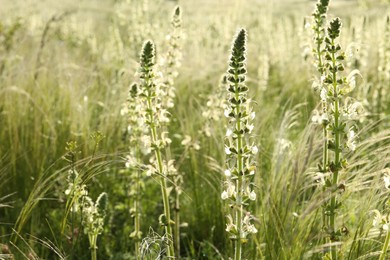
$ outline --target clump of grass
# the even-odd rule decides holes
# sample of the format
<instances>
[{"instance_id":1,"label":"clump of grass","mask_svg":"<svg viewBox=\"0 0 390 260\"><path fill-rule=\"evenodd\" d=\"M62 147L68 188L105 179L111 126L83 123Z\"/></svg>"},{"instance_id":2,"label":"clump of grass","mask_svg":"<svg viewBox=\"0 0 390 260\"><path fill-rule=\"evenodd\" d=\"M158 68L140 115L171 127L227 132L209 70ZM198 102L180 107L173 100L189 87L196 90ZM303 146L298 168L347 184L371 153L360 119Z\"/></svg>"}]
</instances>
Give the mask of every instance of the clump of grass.
<instances>
[{"instance_id":1,"label":"clump of grass","mask_svg":"<svg viewBox=\"0 0 390 260\"><path fill-rule=\"evenodd\" d=\"M225 114L229 120L229 126L227 130L225 151L227 156L225 174L226 178L225 185L225 189L222 193L221 198L229 202L231 211L227 216L228 223L226 229L230 237L234 242L234 260L241 259L242 253L242 247L247 241L250 234L257 233L257 230L251 222L252 216L247 210L249 200L256 201L256 194L253 189L253 177L256 169L253 157L258 151L257 147L250 142L250 135L254 127L252 121L255 115L251 107L251 101L247 96L248 88L245 83L246 75L246 51L247 33L245 29L241 29L235 38L232 47L227 78L228 83L228 102L225 110Z\"/></svg>"}]
</instances>

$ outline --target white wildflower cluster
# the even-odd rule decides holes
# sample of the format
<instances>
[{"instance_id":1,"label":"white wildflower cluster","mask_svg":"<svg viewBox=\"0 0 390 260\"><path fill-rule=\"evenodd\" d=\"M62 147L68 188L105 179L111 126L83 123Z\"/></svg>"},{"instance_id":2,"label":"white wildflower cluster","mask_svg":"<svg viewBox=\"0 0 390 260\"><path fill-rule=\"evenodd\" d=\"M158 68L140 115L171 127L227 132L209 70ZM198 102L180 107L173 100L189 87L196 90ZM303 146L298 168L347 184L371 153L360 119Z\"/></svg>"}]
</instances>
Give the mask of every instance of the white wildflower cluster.
<instances>
[{"instance_id":1,"label":"white wildflower cluster","mask_svg":"<svg viewBox=\"0 0 390 260\"><path fill-rule=\"evenodd\" d=\"M154 79L149 78L145 79L142 71L139 75L141 80L138 97L139 108L137 111L139 125L142 127L143 131L141 137L139 138L141 142L141 149L145 155L156 149L163 149L172 143L171 139L168 136L168 132L164 132L160 131L152 134L150 128L145 128L145 124L156 128L157 129L161 129L170 122L170 114L163 103L164 99L166 93L162 89L162 85L158 78L156 80L156 75L151 69L150 74Z\"/></svg>"},{"instance_id":2,"label":"white wildflower cluster","mask_svg":"<svg viewBox=\"0 0 390 260\"><path fill-rule=\"evenodd\" d=\"M255 226L251 224L251 220L254 218L248 213L244 216L242 223L241 233L241 237L246 237L251 234L256 234L258 231ZM225 230L230 234L231 234L231 239L237 239L238 235L238 232L237 225L235 224L231 215L227 215L227 218L228 222Z\"/></svg>"},{"instance_id":3,"label":"white wildflower cluster","mask_svg":"<svg viewBox=\"0 0 390 260\"><path fill-rule=\"evenodd\" d=\"M128 121L128 125L126 129L126 136L129 142L129 153L126 157L126 168L133 169L139 167L140 164L138 152L138 148L141 144L139 137L145 132L144 124L145 124L144 120L140 113L141 109L141 104L138 100L139 88L136 83L132 83L129 90L127 101L123 106L120 112L121 116L125 116Z\"/></svg>"},{"instance_id":4,"label":"white wildflower cluster","mask_svg":"<svg viewBox=\"0 0 390 260\"><path fill-rule=\"evenodd\" d=\"M84 233L88 235L91 249L96 248L96 244L97 236L102 233L104 225L104 219L106 214L107 200L107 194L104 192L100 194L95 203L93 201L88 195L88 193L86 189L86 185L82 183L82 180L77 171L73 169L68 171L68 187L65 191L65 195L69 198L68 199L71 203L70 211L74 213L79 213L82 218L82 225L84 229Z\"/></svg>"},{"instance_id":5,"label":"white wildflower cluster","mask_svg":"<svg viewBox=\"0 0 390 260\"><path fill-rule=\"evenodd\" d=\"M357 101L350 97L345 97L344 100L340 98L349 93L354 88L350 88L350 90L346 91L346 87L340 89L336 95L337 95L340 100L338 109L339 117L338 119L342 121L344 125L342 133L347 139L346 143L347 144L343 147L350 151L354 151L356 147L355 143L356 133L356 126L355 122L364 119L365 115L365 110L361 102ZM322 88L321 97L326 104L326 109L323 109L323 111L314 110L311 119L313 123L327 127L327 130L330 131L333 124L335 123L333 114L335 110L334 103L334 98L333 87L330 83L326 87ZM349 84L346 80L343 84Z\"/></svg>"},{"instance_id":6,"label":"white wildflower cluster","mask_svg":"<svg viewBox=\"0 0 390 260\"><path fill-rule=\"evenodd\" d=\"M225 94L227 87L227 76L224 74L221 78L217 91L208 95L206 105L202 112L202 116L206 119L205 125L203 126L202 133L209 137L212 135L215 124L220 121L223 117L223 113L226 107L226 98Z\"/></svg>"},{"instance_id":7,"label":"white wildflower cluster","mask_svg":"<svg viewBox=\"0 0 390 260\"><path fill-rule=\"evenodd\" d=\"M78 172L74 169L70 169L68 172L67 183L68 181L68 187L64 192L66 196L67 196L69 201L74 201L70 210L73 212L79 212L82 207L82 202L84 198L88 195L88 192L85 184L83 184Z\"/></svg>"},{"instance_id":8,"label":"white wildflower cluster","mask_svg":"<svg viewBox=\"0 0 390 260\"><path fill-rule=\"evenodd\" d=\"M247 239L247 235L258 231L251 223L251 218L249 213L243 216L249 201L256 201L256 195L253 184L253 178L255 174L256 168L254 157L258 152L257 146L250 142L251 134L254 129L253 121L255 114L251 106L251 101L247 96L248 88L245 84L246 72L246 32L243 28L237 35L232 48L232 53L229 62L228 74L226 75L228 96L227 97L227 103L225 107L224 114L228 119L228 126L225 139L226 169L224 173L226 180L224 183L224 190L221 195L221 198L229 203L232 210L231 214L227 215L228 222L226 230L234 240L240 244ZM236 244L236 248L241 245Z\"/></svg>"},{"instance_id":9,"label":"white wildflower cluster","mask_svg":"<svg viewBox=\"0 0 390 260\"><path fill-rule=\"evenodd\" d=\"M385 233L389 232L390 218L390 200L387 200L386 204L386 208L384 213L382 213L378 210L373 210L374 216L373 223L373 227L381 230L387 232ZM385 189L389 192L390 192L390 168L385 168L383 171L383 180Z\"/></svg>"},{"instance_id":10,"label":"white wildflower cluster","mask_svg":"<svg viewBox=\"0 0 390 260\"><path fill-rule=\"evenodd\" d=\"M196 150L200 150L200 145L198 140L193 140L191 136L187 135L185 135L183 141L182 139L181 145L186 146L184 147L190 148Z\"/></svg>"},{"instance_id":11,"label":"white wildflower cluster","mask_svg":"<svg viewBox=\"0 0 390 260\"><path fill-rule=\"evenodd\" d=\"M338 200L338 194L334 191L344 192L346 188L344 184L339 182L339 177L348 164L344 154L356 150L356 130L357 126L354 122L362 117L363 113L363 106L348 96L352 90L356 87L356 77L361 76L358 70L353 70L347 77L343 76L344 71L345 53L341 51L341 46L337 43L341 30L341 22L339 18L335 18L330 23L324 38L325 50L322 57L323 61L321 70L320 95L322 107L322 113L315 111L313 114L312 121L322 125L324 134L323 155L323 160L319 167L318 180L322 185L324 191L329 195L329 199L323 203L324 228L327 232L330 242L339 241L344 233L344 227L338 228L335 221L338 210L342 204Z\"/></svg>"},{"instance_id":12,"label":"white wildflower cluster","mask_svg":"<svg viewBox=\"0 0 390 260\"><path fill-rule=\"evenodd\" d=\"M103 232L104 224L104 219L106 214L107 200L107 194L104 192L100 194L95 203L93 201L89 196L85 197L83 206L82 217L82 224L84 228L84 233L91 237L92 236L96 237Z\"/></svg>"},{"instance_id":13,"label":"white wildflower cluster","mask_svg":"<svg viewBox=\"0 0 390 260\"><path fill-rule=\"evenodd\" d=\"M161 88L163 98L163 106L169 109L174 106L175 91L174 84L175 79L179 75L178 68L180 68L182 59L181 44L182 33L181 26L181 8L177 5L173 11L171 23L172 31L169 35L165 36L169 46L168 52L160 58L159 62L159 66L164 73L164 77L162 81Z\"/></svg>"},{"instance_id":14,"label":"white wildflower cluster","mask_svg":"<svg viewBox=\"0 0 390 260\"><path fill-rule=\"evenodd\" d=\"M167 176L176 174L176 170L174 166L174 161L167 159L169 152L162 154L172 141L168 137L168 133L164 131L164 127L169 121L168 113L161 96L161 85L156 82L156 74L155 70L156 52L154 43L151 41L146 41L143 45L140 57L139 80L140 92L138 96L141 107L141 113L144 118L145 124L147 126L150 139L143 139L150 141L150 150L154 152L150 160L150 164L146 165L148 175L156 174L159 178L162 191L162 196L164 208L164 217L167 221L161 222L165 227L165 231L168 236L172 236L172 231L170 213L169 196L170 190L167 186ZM174 255L174 250L173 241L167 242L168 258Z\"/></svg>"},{"instance_id":15,"label":"white wildflower cluster","mask_svg":"<svg viewBox=\"0 0 390 260\"><path fill-rule=\"evenodd\" d=\"M173 176L177 175L177 170L175 167L175 161L173 160L165 161L167 160L162 160L161 165L161 169L158 167L160 167L156 161L154 157L152 157L149 164L147 164L143 165L144 173L145 171L146 176L159 175L169 176Z\"/></svg>"},{"instance_id":16,"label":"white wildflower cluster","mask_svg":"<svg viewBox=\"0 0 390 260\"><path fill-rule=\"evenodd\" d=\"M346 142L342 148L346 151L354 151L356 147L356 126L355 122L361 120L365 115L365 110L361 102L357 101L350 97L346 97L343 103L340 103L339 112L339 118L345 125L343 129L343 134L346 138ZM315 124L326 126L328 130L331 130L331 125L334 124L334 118L331 113L334 113L334 105L330 104L327 109L328 113L322 113L317 110L313 111L311 120Z\"/></svg>"}]
</instances>

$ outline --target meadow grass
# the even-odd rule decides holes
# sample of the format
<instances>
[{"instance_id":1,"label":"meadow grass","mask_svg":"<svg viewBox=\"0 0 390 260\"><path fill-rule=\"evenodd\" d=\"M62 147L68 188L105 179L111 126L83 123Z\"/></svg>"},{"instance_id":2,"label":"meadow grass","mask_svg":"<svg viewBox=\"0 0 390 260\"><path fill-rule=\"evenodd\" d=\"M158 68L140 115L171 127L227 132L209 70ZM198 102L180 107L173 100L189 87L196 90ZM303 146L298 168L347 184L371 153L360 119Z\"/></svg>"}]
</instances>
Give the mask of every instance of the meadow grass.
<instances>
[{"instance_id":1,"label":"meadow grass","mask_svg":"<svg viewBox=\"0 0 390 260\"><path fill-rule=\"evenodd\" d=\"M349 162L338 177L337 186L344 184L345 191L337 193L337 200L342 202L333 220L346 234L337 241L325 240L322 217L323 208L333 196L324 196L317 163L323 162L324 146L323 128L312 122L313 110L322 111L318 95L311 90L313 79L320 76L313 68L311 14L316 4L312 1L207 1L129 0L81 2L66 0L61 8L51 2L21 1L0 1L0 162L0 259L13 255L15 259L89 259L93 254L80 215L72 219L67 195L69 170L76 169L91 198L97 198L103 192L108 193L109 203L95 250L97 259L137 259L136 251L146 259L164 258L167 253L165 230L168 223L177 231L169 236L180 243L169 254L181 259L229 259L238 248L226 232L229 210L220 197L224 190L226 164L224 146L227 124L223 117L226 100L226 79L221 81L231 49L231 38L239 28L246 28L249 36L247 46L246 83L253 110L256 114L250 138L260 151L253 158L256 163L256 176L251 187L256 196L241 213L250 212L253 224L257 231L242 246L241 259L320 259L335 245L340 259L363 259L385 257L387 233L383 225L373 226L376 210L386 217L388 194L383 178L390 166L390 107L388 103L387 47L389 7L387 1L330 1L327 21L339 16L344 23L339 40L346 52L345 66L349 72L359 67L362 79L356 78L357 88L349 95L363 104L364 114L356 122L354 152L346 152L341 156ZM180 33L180 65L169 70L158 61L162 79L169 74L173 79L174 93L169 110L169 123L164 127L171 140L169 151L161 153L174 161L173 165L183 180L179 185L166 177L168 193L174 194L174 188L180 187L180 195L164 201L172 209L181 208L177 223L157 220L164 210L160 176L147 176L143 168L138 168L144 188L136 206L141 218L138 226L129 211L135 205L130 193L134 187L126 163L132 145L139 149L140 145L129 143L129 118L120 114L139 66L139 54L143 42L150 38L156 46L157 56L171 53L175 44L165 38L172 33L171 16L178 3L182 14ZM65 149L70 142L77 142L79 152L71 165L66 159L70 153ZM139 153L138 158L145 165L150 163L149 156ZM97 146L92 135L98 131L104 135ZM137 228L141 237L135 239L129 235Z\"/></svg>"}]
</instances>

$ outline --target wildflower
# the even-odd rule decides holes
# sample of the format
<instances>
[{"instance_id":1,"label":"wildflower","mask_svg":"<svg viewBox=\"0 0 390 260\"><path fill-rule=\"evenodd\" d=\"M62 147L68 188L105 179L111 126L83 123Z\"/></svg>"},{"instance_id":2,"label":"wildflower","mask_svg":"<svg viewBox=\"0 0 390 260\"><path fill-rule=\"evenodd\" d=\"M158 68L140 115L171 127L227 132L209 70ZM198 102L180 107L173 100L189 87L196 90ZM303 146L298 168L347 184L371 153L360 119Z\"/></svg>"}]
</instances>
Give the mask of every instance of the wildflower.
<instances>
[{"instance_id":1,"label":"wildflower","mask_svg":"<svg viewBox=\"0 0 390 260\"><path fill-rule=\"evenodd\" d=\"M256 193L252 190L249 194L249 196L248 196L250 200L255 201L256 199Z\"/></svg>"},{"instance_id":2,"label":"wildflower","mask_svg":"<svg viewBox=\"0 0 390 260\"><path fill-rule=\"evenodd\" d=\"M346 145L350 151L355 151L356 147L355 140L355 132L352 130L350 130L347 134L348 138L347 139Z\"/></svg>"},{"instance_id":3,"label":"wildflower","mask_svg":"<svg viewBox=\"0 0 390 260\"><path fill-rule=\"evenodd\" d=\"M383 178L385 187L386 189L390 190L390 175L386 174Z\"/></svg>"},{"instance_id":4,"label":"wildflower","mask_svg":"<svg viewBox=\"0 0 390 260\"><path fill-rule=\"evenodd\" d=\"M259 152L258 151L257 145L256 147L255 145L251 147L251 151L253 155L255 155Z\"/></svg>"},{"instance_id":5,"label":"wildflower","mask_svg":"<svg viewBox=\"0 0 390 260\"><path fill-rule=\"evenodd\" d=\"M236 257L241 257L241 253L242 243L247 240L248 234L252 234L257 232L256 228L250 222L249 218L243 216L244 208L243 201L256 199L256 192L250 190L249 186L252 180L248 177L255 173L255 167L251 157L259 152L255 144L249 145L250 135L254 128L252 121L256 115L250 106L252 102L247 97L248 88L245 84L246 76L246 40L247 36L246 32L243 28L238 33L233 43L231 55L229 61L229 66L226 77L228 96L224 111L224 115L229 119L229 125L226 132L225 152L227 159L228 170L224 172L227 179L225 183L226 189L222 192L221 197L224 200L228 200L233 205L232 210L233 217L229 213L228 218L228 222L226 230L234 240L234 245ZM236 178L230 178L232 174Z\"/></svg>"},{"instance_id":6,"label":"wildflower","mask_svg":"<svg viewBox=\"0 0 390 260\"><path fill-rule=\"evenodd\" d=\"M228 169L224 171L224 173L226 177L230 177L231 175L231 171Z\"/></svg>"}]
</instances>

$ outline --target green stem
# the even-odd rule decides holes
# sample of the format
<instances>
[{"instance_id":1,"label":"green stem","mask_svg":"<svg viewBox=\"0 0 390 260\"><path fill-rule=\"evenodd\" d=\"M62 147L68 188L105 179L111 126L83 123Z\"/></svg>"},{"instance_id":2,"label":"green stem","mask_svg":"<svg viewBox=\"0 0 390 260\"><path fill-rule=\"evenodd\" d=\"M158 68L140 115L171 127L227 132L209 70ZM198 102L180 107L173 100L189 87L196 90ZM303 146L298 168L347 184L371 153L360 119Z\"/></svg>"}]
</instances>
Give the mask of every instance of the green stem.
<instances>
[{"instance_id":1,"label":"green stem","mask_svg":"<svg viewBox=\"0 0 390 260\"><path fill-rule=\"evenodd\" d=\"M240 260L242 252L242 243L241 239L242 235L242 211L243 213L242 196L243 178L242 173L244 173L243 168L242 147L243 139L241 132L241 119L237 117L236 122L236 127L238 134L236 142L238 154L237 152L237 162L238 178L236 182L236 193L237 191L236 199L236 203L235 212L236 224L238 235L235 241L235 246L234 244L235 249L234 260ZM236 114L238 115L241 111L240 103L236 105ZM236 91L235 96L238 101L239 98L239 93L240 92ZM235 83L235 89L238 90L238 83ZM235 77L238 80L238 76L236 72Z\"/></svg>"},{"instance_id":2,"label":"green stem","mask_svg":"<svg viewBox=\"0 0 390 260\"><path fill-rule=\"evenodd\" d=\"M91 235L89 235L90 246L91 252L91 260L97 260L97 249L96 251L97 247L96 245L97 239L97 235L93 234Z\"/></svg>"},{"instance_id":3,"label":"green stem","mask_svg":"<svg viewBox=\"0 0 390 260\"><path fill-rule=\"evenodd\" d=\"M92 250L91 253L91 260L97 260L97 255L96 248L92 248L94 249L90 249Z\"/></svg>"},{"instance_id":4,"label":"green stem","mask_svg":"<svg viewBox=\"0 0 390 260\"><path fill-rule=\"evenodd\" d=\"M174 239L174 252L176 253L176 257L179 258L180 256L180 222L181 224L180 217L180 194L179 194L177 189L180 188L180 184L175 177L173 178L174 184L174 227L173 231ZM167 146L165 150L166 154L166 158L172 158L170 147L171 146ZM165 126L163 131L168 133L168 130L166 126ZM177 173L178 175L181 173Z\"/></svg>"},{"instance_id":5,"label":"green stem","mask_svg":"<svg viewBox=\"0 0 390 260\"><path fill-rule=\"evenodd\" d=\"M386 258L386 254L388 249L388 247L390 240L390 232L388 231L387 230L385 242L382 249L381 254L379 258L379 260L384 260Z\"/></svg>"},{"instance_id":6,"label":"green stem","mask_svg":"<svg viewBox=\"0 0 390 260\"><path fill-rule=\"evenodd\" d=\"M135 256L137 260L141 259L140 258L140 244L139 240L140 224L140 219L139 204L138 199L139 201L140 189L140 184L139 186L140 178L140 174L138 170L137 172L136 191L136 196L134 202L135 215L134 216L134 226L136 234L135 249Z\"/></svg>"},{"instance_id":7,"label":"green stem","mask_svg":"<svg viewBox=\"0 0 390 260\"><path fill-rule=\"evenodd\" d=\"M332 72L333 83L334 105L334 125L333 129L335 138L334 157L334 168L332 178L332 186L334 190L332 190L330 220L330 229L332 233L331 238L331 242L336 242L333 238L336 231L335 219L337 203L337 192L339 172L341 151L340 148L340 133L339 110L339 99L337 85L337 76L335 71ZM337 255L336 246L332 245L331 250L332 260L337 260ZM334 69L336 66L336 62L335 55L336 54L332 53L332 65ZM334 41L332 38L332 46L334 46Z\"/></svg>"},{"instance_id":8,"label":"green stem","mask_svg":"<svg viewBox=\"0 0 390 260\"><path fill-rule=\"evenodd\" d=\"M175 196L175 216L174 222L175 220L174 238L175 246L175 251L177 255L177 258L180 254L180 197L178 193L176 191Z\"/></svg>"},{"instance_id":9,"label":"green stem","mask_svg":"<svg viewBox=\"0 0 390 260\"><path fill-rule=\"evenodd\" d=\"M323 122L323 152L322 173L325 174L328 172L328 163L329 165L328 158L328 135L327 124L324 124ZM322 215L323 227L326 228L328 227L328 218L324 209L323 211L322 209ZM323 113L326 113L327 108L326 107L326 102L322 102L323 109ZM325 236L324 241L326 244L326 238Z\"/></svg>"},{"instance_id":10,"label":"green stem","mask_svg":"<svg viewBox=\"0 0 390 260\"><path fill-rule=\"evenodd\" d=\"M160 183L163 200L164 212L167 222L165 226L165 231L168 236L167 252L167 256L171 259L175 257L173 240L171 224L170 209L166 177L168 176L164 176L163 167L162 157L160 148L156 146L155 150L155 154L157 162L158 171L160 175ZM157 131L154 119L152 103L151 98L151 92L149 89L147 99L148 116L149 114L151 133L152 141L155 145L158 139L157 135Z\"/></svg>"},{"instance_id":11,"label":"green stem","mask_svg":"<svg viewBox=\"0 0 390 260\"><path fill-rule=\"evenodd\" d=\"M322 168L323 174L326 174L328 170L328 134L327 126L328 125L323 122L323 145ZM321 36L321 32L318 28L316 31L316 37L317 43L316 50L320 75L322 77L324 73L324 67L321 52L322 54L321 46L323 42L319 40ZM323 227L328 227L328 218L324 209L323 211L322 209L322 217ZM327 113L327 106L326 102L322 102L322 113ZM325 244L327 239L325 236L324 239ZM323 87L322 85L321 83L321 87Z\"/></svg>"}]
</instances>

